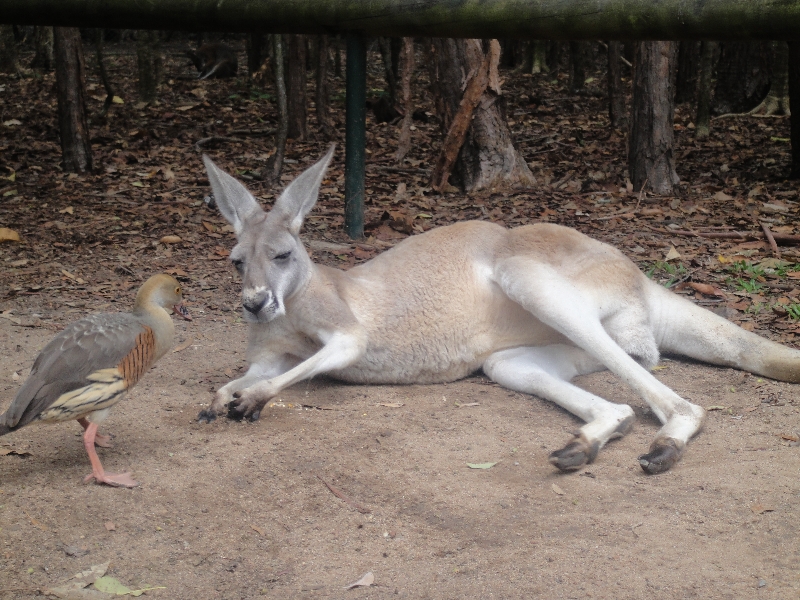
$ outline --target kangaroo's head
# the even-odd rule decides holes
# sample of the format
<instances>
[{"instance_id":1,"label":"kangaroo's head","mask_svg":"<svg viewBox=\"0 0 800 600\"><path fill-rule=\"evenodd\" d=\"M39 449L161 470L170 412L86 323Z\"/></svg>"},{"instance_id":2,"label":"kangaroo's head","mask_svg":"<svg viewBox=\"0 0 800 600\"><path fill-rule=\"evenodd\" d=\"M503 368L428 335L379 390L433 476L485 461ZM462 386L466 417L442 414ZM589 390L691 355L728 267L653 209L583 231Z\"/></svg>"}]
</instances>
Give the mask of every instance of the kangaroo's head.
<instances>
[{"instance_id":1,"label":"kangaroo's head","mask_svg":"<svg viewBox=\"0 0 800 600\"><path fill-rule=\"evenodd\" d=\"M265 212L246 188L237 180L217 167L207 155L203 157L216 203L221 213L234 229L238 241L229 258L242 277L242 301L245 319L251 322L267 322L285 313L285 302L306 284L310 278L313 265L298 235L305 217L317 201L320 185L334 152L334 145L330 150L316 163L301 174L285 189L269 212Z\"/></svg>"}]
</instances>

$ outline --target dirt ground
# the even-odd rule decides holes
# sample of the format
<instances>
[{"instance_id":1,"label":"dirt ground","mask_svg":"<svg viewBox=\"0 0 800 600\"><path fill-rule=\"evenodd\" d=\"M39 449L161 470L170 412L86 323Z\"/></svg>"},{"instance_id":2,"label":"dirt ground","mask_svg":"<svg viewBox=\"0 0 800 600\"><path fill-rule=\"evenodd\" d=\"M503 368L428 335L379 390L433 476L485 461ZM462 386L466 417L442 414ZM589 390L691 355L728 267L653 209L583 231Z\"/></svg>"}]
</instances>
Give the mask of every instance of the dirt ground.
<instances>
[{"instance_id":1,"label":"dirt ground","mask_svg":"<svg viewBox=\"0 0 800 600\"><path fill-rule=\"evenodd\" d=\"M639 419L631 434L603 449L594 465L565 476L548 464L547 455L567 442L579 421L551 403L500 388L480 376L444 386L349 386L324 380L302 383L281 394L256 423L195 422L218 388L244 369L245 329L238 315L238 284L226 257L234 241L221 218L202 204L208 188L198 156L205 149L243 177L266 204L277 190L250 175L266 163L272 137L249 135L275 122L268 103L239 81L196 83L176 48L168 65L171 78L158 105L138 109L132 100L134 49L109 47L110 69L127 102L92 131L97 171L82 177L61 173L51 76L1 79L0 111L10 124L0 131L2 170L0 225L20 232L21 244L0 244L0 411L10 402L39 351L60 327L91 312L124 310L141 282L152 272L169 270L183 281L195 321L178 323L177 351L167 355L113 411L101 430L115 434L115 448L98 450L109 472L132 470L141 487L130 490L81 484L90 469L77 424L30 426L0 439L0 600L35 598L92 566L108 563L107 574L134 590L157 586L145 595L162 599L336 598L495 598L792 599L800 597L800 467L798 386L762 380L736 371L665 360L655 375L685 397L712 410L681 462L669 473L647 477L635 459L647 449L659 425L639 398L607 372L584 377L577 383L604 397L633 405ZM438 144L438 125L419 123L410 163L393 167L394 129L370 125L367 221L374 223L366 244L349 245L341 232L341 152L305 229L317 260L348 267L387 246L381 236L408 217L420 229L475 217L512 225L539 220L565 223L618 246L661 280L702 282L723 288L719 296L693 297L762 335L797 345L800 326L779 306L797 307L797 249L783 247L783 257L793 264L788 273L733 270L772 257L767 242L696 238L677 233L674 227L761 231L759 223L769 223L776 233L800 234L797 184L788 182L788 120L735 120L716 126L708 143L693 142L687 108L675 120L683 185L679 199L650 197L626 191L624 137L607 130L601 75L593 84L598 94L573 98L563 91L566 80L509 76L506 86L517 137L541 183L534 189L472 198L429 195L425 170ZM285 181L321 154L328 142L290 143ZM670 248L680 251L683 270L664 272ZM97 76L90 73L94 111L102 104ZM344 590L370 571L374 585ZM184 243L166 246L158 240L178 234ZM408 182L411 200L402 200L398 184ZM87 588L79 598L110 598ZM467 463L497 463L489 469L470 469Z\"/></svg>"},{"instance_id":2,"label":"dirt ground","mask_svg":"<svg viewBox=\"0 0 800 600\"><path fill-rule=\"evenodd\" d=\"M780 436L798 430L797 388L724 369L666 360L657 376L684 396L707 407L726 406L709 412L706 428L690 445L682 462L666 475L646 476L636 462L656 432L657 422L634 394L607 372L585 377L578 383L607 398L632 404L638 421L630 436L610 444L588 468L563 476L547 463L547 454L565 444L579 421L552 404L503 389L478 376L455 384L405 387L344 385L324 380L300 384L282 394L256 424L218 421L200 426L194 416L229 372L243 367L245 325L196 313L194 323L178 323L179 340L193 344L164 358L113 412L104 428L115 435L114 449L98 449L108 471L132 470L142 486L130 490L80 484L89 468L77 424L31 426L3 438L0 459L0 598L30 598L91 566L110 561L108 573L132 589L162 585L146 595L158 598L628 598L796 598L800 592L800 552L798 544L800 449ZM0 391L4 405L18 386L10 374L23 374L51 334L45 329L22 328L0 318ZM343 589L369 571L376 580L370 588ZM470 469L466 463L498 462L488 470ZM346 497L340 500L326 483Z\"/></svg>"}]
</instances>

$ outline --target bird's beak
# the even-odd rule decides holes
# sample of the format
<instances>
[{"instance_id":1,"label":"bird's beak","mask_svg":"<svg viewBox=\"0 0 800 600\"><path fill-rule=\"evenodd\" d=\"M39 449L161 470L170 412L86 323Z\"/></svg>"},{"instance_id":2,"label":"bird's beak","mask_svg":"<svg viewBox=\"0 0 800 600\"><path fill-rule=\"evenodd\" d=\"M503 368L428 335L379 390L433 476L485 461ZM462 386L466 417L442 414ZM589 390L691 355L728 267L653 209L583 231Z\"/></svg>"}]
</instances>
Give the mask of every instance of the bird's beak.
<instances>
[{"instance_id":1,"label":"bird's beak","mask_svg":"<svg viewBox=\"0 0 800 600\"><path fill-rule=\"evenodd\" d=\"M175 314L179 316L185 320L190 321L193 319L187 308L181 303L173 306Z\"/></svg>"}]
</instances>

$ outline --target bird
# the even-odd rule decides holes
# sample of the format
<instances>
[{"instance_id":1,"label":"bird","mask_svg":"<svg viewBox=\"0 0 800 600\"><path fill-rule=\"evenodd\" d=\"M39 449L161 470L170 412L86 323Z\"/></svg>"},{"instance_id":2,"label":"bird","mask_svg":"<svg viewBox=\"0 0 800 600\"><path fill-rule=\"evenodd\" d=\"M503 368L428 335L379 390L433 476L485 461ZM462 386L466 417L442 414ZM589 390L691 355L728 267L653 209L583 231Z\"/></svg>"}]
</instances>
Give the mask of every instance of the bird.
<instances>
[{"instance_id":1,"label":"bird","mask_svg":"<svg viewBox=\"0 0 800 600\"><path fill-rule=\"evenodd\" d=\"M38 420L47 423L77 420L84 429L83 441L93 472L84 478L84 483L92 482L118 487L134 487L138 485L129 472L120 474L105 473L94 446L110 447L110 436L98 434L98 424L106 418L110 410L132 386L136 384L151 366L173 346L174 324L167 308L173 306L176 314L188 320L192 320L183 303L181 284L169 274L158 274L149 278L138 291L131 312L94 314L72 323L52 339L36 357L29 376L20 388L6 411L0 417L0 437Z\"/></svg>"}]
</instances>

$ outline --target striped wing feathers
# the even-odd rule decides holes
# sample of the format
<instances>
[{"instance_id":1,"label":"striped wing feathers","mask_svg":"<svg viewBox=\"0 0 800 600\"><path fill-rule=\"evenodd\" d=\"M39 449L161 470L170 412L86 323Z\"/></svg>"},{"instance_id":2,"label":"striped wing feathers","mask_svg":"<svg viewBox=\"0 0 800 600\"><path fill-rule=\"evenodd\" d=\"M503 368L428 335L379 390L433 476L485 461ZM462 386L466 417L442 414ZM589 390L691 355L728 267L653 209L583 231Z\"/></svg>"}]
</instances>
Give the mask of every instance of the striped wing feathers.
<instances>
[{"instance_id":1,"label":"striped wing feathers","mask_svg":"<svg viewBox=\"0 0 800 600\"><path fill-rule=\"evenodd\" d=\"M143 325L130 313L93 315L71 324L45 347L34 362L30 375L15 397L6 413L0 417L0 428L16 429L39 417L48 420L63 420L76 418L114 404L121 393L134 384L151 365L155 356L155 339L152 329Z\"/></svg>"}]
</instances>

